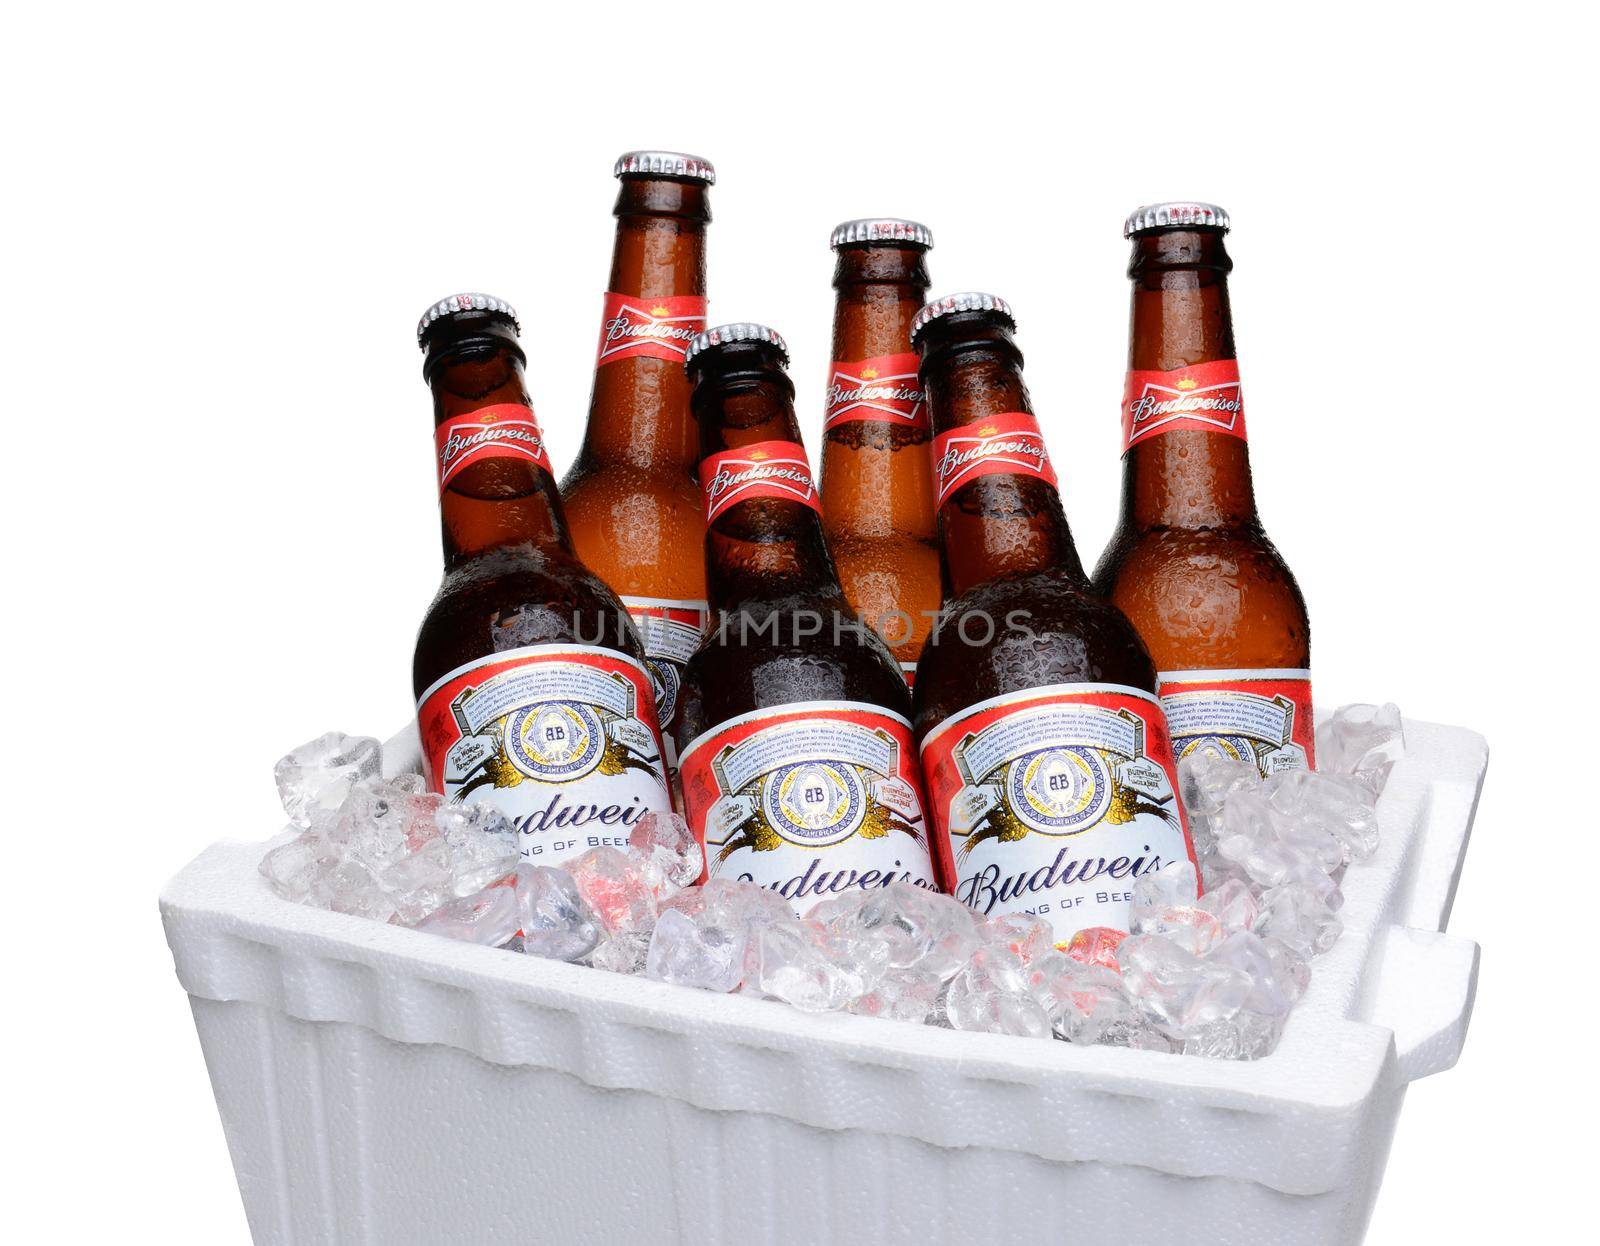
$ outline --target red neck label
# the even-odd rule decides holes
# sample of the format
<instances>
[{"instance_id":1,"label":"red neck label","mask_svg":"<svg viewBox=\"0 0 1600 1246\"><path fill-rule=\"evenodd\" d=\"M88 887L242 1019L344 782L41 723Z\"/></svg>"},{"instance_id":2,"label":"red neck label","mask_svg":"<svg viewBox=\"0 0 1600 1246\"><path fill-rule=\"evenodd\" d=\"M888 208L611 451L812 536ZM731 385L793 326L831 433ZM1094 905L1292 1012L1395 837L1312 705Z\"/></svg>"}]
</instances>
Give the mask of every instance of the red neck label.
<instances>
[{"instance_id":1,"label":"red neck label","mask_svg":"<svg viewBox=\"0 0 1600 1246\"><path fill-rule=\"evenodd\" d=\"M605 299L596 363L597 368L621 359L651 357L683 364L690 342L706 325L707 298L695 295L651 299L609 292Z\"/></svg>"},{"instance_id":2,"label":"red neck label","mask_svg":"<svg viewBox=\"0 0 1600 1246\"><path fill-rule=\"evenodd\" d=\"M1131 370L1127 373L1122 408L1123 451L1142 441L1175 428L1215 432L1246 439L1246 427L1237 360L1219 360L1172 371Z\"/></svg>"},{"instance_id":3,"label":"red neck label","mask_svg":"<svg viewBox=\"0 0 1600 1246\"><path fill-rule=\"evenodd\" d=\"M918 381L918 355L909 352L852 362L836 360L831 366L826 393L825 430L852 421L880 421L926 428L927 424L925 394Z\"/></svg>"},{"instance_id":4,"label":"red neck label","mask_svg":"<svg viewBox=\"0 0 1600 1246\"><path fill-rule=\"evenodd\" d=\"M1017 412L998 415L954 428L937 436L933 441L932 462L937 509L956 490L979 477L994 474L1024 475L1043 480L1053 488L1058 484L1037 420L1030 414Z\"/></svg>"},{"instance_id":5,"label":"red neck label","mask_svg":"<svg viewBox=\"0 0 1600 1246\"><path fill-rule=\"evenodd\" d=\"M503 403L486 406L466 414L449 418L435 429L436 461L440 493L444 492L452 478L467 467L487 459L512 457L550 472L551 465L539 425L532 409L522 404Z\"/></svg>"},{"instance_id":6,"label":"red neck label","mask_svg":"<svg viewBox=\"0 0 1600 1246\"><path fill-rule=\"evenodd\" d=\"M708 456L700 465L700 478L705 500L706 520L708 524L734 503L760 498L775 498L802 503L821 513L817 489L803 446L796 442L773 440L755 443Z\"/></svg>"}]
</instances>

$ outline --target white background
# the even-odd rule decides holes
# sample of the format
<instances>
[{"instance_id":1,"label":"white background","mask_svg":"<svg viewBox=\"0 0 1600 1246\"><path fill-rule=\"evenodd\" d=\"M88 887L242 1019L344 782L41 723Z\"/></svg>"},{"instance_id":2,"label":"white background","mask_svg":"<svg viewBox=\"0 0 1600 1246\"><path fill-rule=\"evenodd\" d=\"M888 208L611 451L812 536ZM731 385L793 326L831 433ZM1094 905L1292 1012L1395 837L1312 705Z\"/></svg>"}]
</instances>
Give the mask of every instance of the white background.
<instances>
[{"instance_id":1,"label":"white background","mask_svg":"<svg viewBox=\"0 0 1600 1246\"><path fill-rule=\"evenodd\" d=\"M269 766L289 746L331 727L386 735L409 715L412 636L439 575L428 405L412 328L427 301L461 288L498 292L522 310L534 400L563 470L581 434L612 226L612 158L630 146L671 146L713 158L712 318L768 320L790 339L807 439L817 434L830 311L828 229L846 216L905 213L932 226L935 292L984 288L1009 299L1084 561L1095 560L1115 518L1126 309L1124 212L1151 198L1213 198L1232 211L1236 322L1261 510L1310 599L1318 700L1395 699L1410 715L1480 728L1495 752L1452 928L1484 945L1478 1012L1461 1066L1413 1089L1369 1240L1571 1240L1591 1184L1594 1053L1591 902L1561 898L1595 875L1591 580L1597 370L1593 203L1578 184L1594 163L1591 28L1554 20L1543 6L1341 6L1061 8L702 4L537 11L534 6L53 7L10 16L5 39L4 347L10 655L6 748L22 803L6 816L7 1132L16 1131L8 1238L101 1242L132 1227L171 1242L243 1243L246 1228L185 1000L174 979L155 909L161 882L216 837L262 838L278 825Z\"/></svg>"}]
</instances>

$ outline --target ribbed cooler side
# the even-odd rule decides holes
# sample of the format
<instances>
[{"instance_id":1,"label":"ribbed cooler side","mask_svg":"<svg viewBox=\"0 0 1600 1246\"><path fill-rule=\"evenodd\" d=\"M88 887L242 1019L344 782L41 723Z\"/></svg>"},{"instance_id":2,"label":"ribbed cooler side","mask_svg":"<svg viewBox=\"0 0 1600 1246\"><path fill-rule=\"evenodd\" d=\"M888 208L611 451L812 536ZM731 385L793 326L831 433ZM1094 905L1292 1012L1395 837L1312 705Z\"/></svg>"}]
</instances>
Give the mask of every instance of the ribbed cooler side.
<instances>
[{"instance_id":1,"label":"ribbed cooler side","mask_svg":"<svg viewBox=\"0 0 1600 1246\"><path fill-rule=\"evenodd\" d=\"M1160 1170L1178 1176L1247 1179L1292 1195L1316 1195L1360 1181L1379 1124L1373 1093L1391 1056L1387 1033L1345 1020L1305 1017L1272 1059L1255 1066L949 1032L853 1017L812 1017L752 1000L716 996L458 944L278 902L253 875L259 846L219 845L196 864L196 877L242 881L253 903L292 913L298 924L342 932L274 929L256 924L237 900L224 912L174 904L167 915L181 982L196 999L257 1003L303 1022L354 1026L401 1047L464 1052L491 1066L539 1068L577 1078L599 1091L633 1090L714 1112L745 1111L823 1130L898 1133L938 1148L977 1148L1031 1153L1051 1163L1088 1160ZM384 950L397 941L427 961Z\"/></svg>"},{"instance_id":2,"label":"ribbed cooler side","mask_svg":"<svg viewBox=\"0 0 1600 1246\"><path fill-rule=\"evenodd\" d=\"M356 1024L299 1021L269 1006L195 999L193 1005L253 1235L259 1246L434 1246L445 1242L738 1243L809 1246L819 1241L936 1244L994 1240L1153 1241L1168 1237L1224 1243L1324 1246L1360 1242L1382 1165L1374 1162L1354 1187L1310 1196L1283 1194L1258 1184L1219 1177L1178 1177L1139 1165L1051 1161L1002 1149L936 1146L902 1135L819 1129L769 1114L714 1111L645 1092L601 1089L555 1069L498 1066L446 1045L397 1043ZM1385 1148L1404 1092L1394 1091L1369 1123Z\"/></svg>"}]
</instances>

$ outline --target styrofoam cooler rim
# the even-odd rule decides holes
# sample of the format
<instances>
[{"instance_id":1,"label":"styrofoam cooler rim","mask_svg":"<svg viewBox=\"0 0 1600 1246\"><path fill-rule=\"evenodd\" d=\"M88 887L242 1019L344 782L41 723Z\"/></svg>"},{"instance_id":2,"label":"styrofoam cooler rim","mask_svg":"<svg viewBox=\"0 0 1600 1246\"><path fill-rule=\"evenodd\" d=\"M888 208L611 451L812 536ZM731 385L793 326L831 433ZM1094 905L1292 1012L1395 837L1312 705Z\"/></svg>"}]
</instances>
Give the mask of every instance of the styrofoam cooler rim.
<instances>
[{"instance_id":1,"label":"styrofoam cooler rim","mask_svg":"<svg viewBox=\"0 0 1600 1246\"><path fill-rule=\"evenodd\" d=\"M445 1044L496 1064L557 1069L596 1087L642 1091L713 1110L770 1113L815 1127L901 1134L941 1147L976 1146L1023 1152L1050 1160L1140 1165L1173 1175L1231 1177L1302 1196L1351 1186L1368 1160L1363 1144L1403 1083L1453 1065L1463 1042L1477 977L1477 946L1444 933L1488 756L1483 737L1464 729L1407 721L1407 756L1395 769L1378 809L1384 837L1375 860L1351 869L1345 878L1344 936L1322 959L1273 1056L1243 1063L953 1031L848 1015L812 1015L756 998L717 995L467 944L283 901L259 877L263 843L218 843L171 880L160 899L180 981L195 998L261 1004L302 1020L353 1023L397 1042ZM416 768L414 728L385 745L386 773ZM1106 1128L1113 1116L1134 1128Z\"/></svg>"}]
</instances>

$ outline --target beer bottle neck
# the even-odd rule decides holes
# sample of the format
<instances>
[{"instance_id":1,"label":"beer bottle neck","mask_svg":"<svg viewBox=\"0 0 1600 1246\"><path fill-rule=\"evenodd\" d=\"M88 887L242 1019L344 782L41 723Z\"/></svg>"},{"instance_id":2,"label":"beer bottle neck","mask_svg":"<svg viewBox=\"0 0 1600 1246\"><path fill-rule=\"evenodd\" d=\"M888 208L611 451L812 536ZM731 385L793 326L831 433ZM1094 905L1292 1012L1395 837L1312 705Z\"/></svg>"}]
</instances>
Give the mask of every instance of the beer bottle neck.
<instances>
[{"instance_id":1,"label":"beer bottle neck","mask_svg":"<svg viewBox=\"0 0 1600 1246\"><path fill-rule=\"evenodd\" d=\"M1221 231L1206 229L1169 229L1135 237L1128 273L1132 283L1129 370L1169 372L1236 358L1227 279L1232 266ZM1246 441L1241 437L1181 427L1140 440L1124 456L1123 517L1137 531L1165 528L1222 528L1249 526L1257 519Z\"/></svg>"},{"instance_id":2,"label":"beer bottle neck","mask_svg":"<svg viewBox=\"0 0 1600 1246\"><path fill-rule=\"evenodd\" d=\"M1056 487L1038 476L1000 471L981 475L950 490L938 508L937 520L947 599L993 579L1057 569L1079 584L1086 580ZM922 369L935 436L935 477L943 471L943 458L957 448L938 439L955 430L971 427L981 431L985 422L1013 414L1032 416L1031 402L1022 375L1022 357L1004 328L957 314L935 322L925 332Z\"/></svg>"},{"instance_id":3,"label":"beer bottle neck","mask_svg":"<svg viewBox=\"0 0 1600 1246\"><path fill-rule=\"evenodd\" d=\"M430 354L425 371L432 391L439 452L446 478L439 498L446 572L489 550L510 545L531 545L542 550L571 554L572 547L547 455L536 431L524 377L524 356L513 340L487 335L457 342Z\"/></svg>"},{"instance_id":4,"label":"beer bottle neck","mask_svg":"<svg viewBox=\"0 0 1600 1246\"><path fill-rule=\"evenodd\" d=\"M617 226L608 293L640 304L613 310L608 297L583 452L593 466L622 463L648 470L665 467L693 471L699 439L688 409L689 385L683 371L683 351L691 334L703 328L706 226L711 220L705 184L671 179L629 176L622 178L615 210ZM652 354L629 349L627 344L651 341L638 333L641 328L673 334L659 339L666 347ZM688 309L669 300L700 299L698 320L682 319ZM667 313L656 327L647 318L657 309Z\"/></svg>"},{"instance_id":5,"label":"beer bottle neck","mask_svg":"<svg viewBox=\"0 0 1600 1246\"><path fill-rule=\"evenodd\" d=\"M925 402L915 397L920 385L909 339L910 322L926 300L929 283L923 247L876 244L840 247L832 286L837 290L821 464L825 503L825 526L830 536L844 533L856 538L901 537L930 540L934 530L925 448L929 440Z\"/></svg>"},{"instance_id":6,"label":"beer bottle neck","mask_svg":"<svg viewBox=\"0 0 1600 1246\"><path fill-rule=\"evenodd\" d=\"M817 510L805 503L775 496L757 496L730 504L708 523L706 542L708 599L714 612L732 612L747 607L786 600L839 598L842 593ZM760 348L734 347L706 367L716 370L695 389L694 410L700 426L702 459L762 443L785 442L800 446L800 433L793 406L794 387L780 369L765 364Z\"/></svg>"},{"instance_id":7,"label":"beer bottle neck","mask_svg":"<svg viewBox=\"0 0 1600 1246\"><path fill-rule=\"evenodd\" d=\"M842 246L837 255L833 285L837 293L832 343L834 360L851 361L910 353L909 330L912 318L925 301L929 283L923 247L874 245Z\"/></svg>"}]
</instances>

